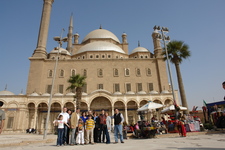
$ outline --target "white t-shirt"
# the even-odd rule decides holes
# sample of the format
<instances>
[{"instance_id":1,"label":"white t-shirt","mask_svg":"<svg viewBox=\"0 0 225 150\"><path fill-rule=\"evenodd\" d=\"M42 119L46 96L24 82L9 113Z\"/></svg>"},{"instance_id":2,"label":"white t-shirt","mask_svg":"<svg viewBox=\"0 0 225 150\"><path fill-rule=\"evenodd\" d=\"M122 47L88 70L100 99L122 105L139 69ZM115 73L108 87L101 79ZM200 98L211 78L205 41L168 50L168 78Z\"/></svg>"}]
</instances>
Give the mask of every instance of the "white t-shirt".
<instances>
[{"instance_id":1,"label":"white t-shirt","mask_svg":"<svg viewBox=\"0 0 225 150\"><path fill-rule=\"evenodd\" d=\"M65 113L63 112L58 115L63 115L63 121L66 123L68 123L68 121L70 117L68 113L66 111Z\"/></svg>"},{"instance_id":2,"label":"white t-shirt","mask_svg":"<svg viewBox=\"0 0 225 150\"><path fill-rule=\"evenodd\" d=\"M58 128L64 128L64 121L62 120L57 120L58 124Z\"/></svg>"}]
</instances>

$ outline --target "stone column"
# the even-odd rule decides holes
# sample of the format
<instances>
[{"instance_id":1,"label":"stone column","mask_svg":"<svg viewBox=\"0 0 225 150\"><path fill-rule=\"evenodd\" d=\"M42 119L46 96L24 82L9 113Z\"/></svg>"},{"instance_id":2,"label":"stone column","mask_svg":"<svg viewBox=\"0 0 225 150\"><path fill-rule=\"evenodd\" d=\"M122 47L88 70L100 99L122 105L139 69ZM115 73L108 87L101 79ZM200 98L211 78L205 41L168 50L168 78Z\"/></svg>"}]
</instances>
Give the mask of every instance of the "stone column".
<instances>
[{"instance_id":1,"label":"stone column","mask_svg":"<svg viewBox=\"0 0 225 150\"><path fill-rule=\"evenodd\" d=\"M128 115L127 110L127 106L125 106L125 120L128 125Z\"/></svg>"},{"instance_id":2,"label":"stone column","mask_svg":"<svg viewBox=\"0 0 225 150\"><path fill-rule=\"evenodd\" d=\"M45 58L47 57L46 46L48 36L48 32L50 20L50 17L52 5L54 1L55 0L44 0L44 4L43 5L41 21L40 25L38 38L37 45L37 46L34 52L33 57L38 57Z\"/></svg>"},{"instance_id":3,"label":"stone column","mask_svg":"<svg viewBox=\"0 0 225 150\"><path fill-rule=\"evenodd\" d=\"M37 117L37 107L35 107L34 120L33 128L36 129Z\"/></svg>"}]
</instances>

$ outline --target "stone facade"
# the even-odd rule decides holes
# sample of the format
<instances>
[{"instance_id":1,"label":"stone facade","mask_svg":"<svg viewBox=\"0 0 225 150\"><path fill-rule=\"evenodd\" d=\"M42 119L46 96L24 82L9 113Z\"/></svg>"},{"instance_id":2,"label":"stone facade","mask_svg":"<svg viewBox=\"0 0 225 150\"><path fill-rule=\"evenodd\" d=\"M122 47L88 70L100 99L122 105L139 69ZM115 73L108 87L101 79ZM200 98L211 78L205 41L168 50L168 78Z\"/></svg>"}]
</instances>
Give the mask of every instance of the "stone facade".
<instances>
[{"instance_id":1,"label":"stone facade","mask_svg":"<svg viewBox=\"0 0 225 150\"><path fill-rule=\"evenodd\" d=\"M54 128L51 123L58 115L61 111L63 107L67 107L75 111L74 92L66 90L69 85L67 81L71 75L80 74L86 76L86 84L83 88L81 107L81 111L93 110L97 112L104 108L112 116L114 108L119 108L125 117L126 122L131 123L135 123L139 118L137 114L137 109L150 101L169 106L173 100L171 90L169 85L166 64L162 57L162 48L159 41L155 38L158 33L155 30L152 35L154 48L151 52L145 48L138 46L129 55L128 45L126 37L126 33L122 33L122 42L120 42L116 35L109 31L101 28L90 32L79 44L79 34L73 35L72 31L73 25L71 17L68 35L68 41L67 49L61 48L54 48L50 53L46 53L44 41L40 42L42 37L45 41L48 33L48 25L50 17L51 7L53 0L44 0L44 7L43 12L48 16L42 16L42 23L44 20L47 24L41 24L37 47L30 59L30 67L26 95L15 95L7 91L0 91L0 100L6 104L2 107L6 112L6 123L4 132L24 132L28 128L33 128L37 129L38 133L43 133L48 109L48 102L50 97L51 87L56 59L58 57L58 63L56 71L56 76L53 89L53 95L51 107L51 112L48 129L49 132L54 132ZM145 118L150 120L150 112ZM175 91L176 100L178 100L177 91Z\"/></svg>"}]
</instances>

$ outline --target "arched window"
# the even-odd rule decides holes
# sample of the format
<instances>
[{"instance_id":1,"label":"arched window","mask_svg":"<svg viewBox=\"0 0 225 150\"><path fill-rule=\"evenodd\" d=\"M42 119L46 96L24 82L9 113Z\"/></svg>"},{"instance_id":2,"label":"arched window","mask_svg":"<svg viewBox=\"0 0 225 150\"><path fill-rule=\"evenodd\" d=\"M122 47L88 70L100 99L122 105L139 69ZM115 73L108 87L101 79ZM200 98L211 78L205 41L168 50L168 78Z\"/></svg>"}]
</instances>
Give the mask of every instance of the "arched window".
<instances>
[{"instance_id":1,"label":"arched window","mask_svg":"<svg viewBox=\"0 0 225 150\"><path fill-rule=\"evenodd\" d=\"M85 68L83 71L83 76L87 77L87 70Z\"/></svg>"},{"instance_id":2,"label":"arched window","mask_svg":"<svg viewBox=\"0 0 225 150\"><path fill-rule=\"evenodd\" d=\"M141 75L140 69L138 67L136 70L136 75L139 76Z\"/></svg>"},{"instance_id":3,"label":"arched window","mask_svg":"<svg viewBox=\"0 0 225 150\"><path fill-rule=\"evenodd\" d=\"M102 69L98 69L98 77L103 77L103 70Z\"/></svg>"},{"instance_id":4,"label":"arched window","mask_svg":"<svg viewBox=\"0 0 225 150\"><path fill-rule=\"evenodd\" d=\"M64 77L64 70L60 70L60 75L58 76L63 77Z\"/></svg>"},{"instance_id":5,"label":"arched window","mask_svg":"<svg viewBox=\"0 0 225 150\"><path fill-rule=\"evenodd\" d=\"M72 69L71 72L71 76L75 76L76 72L75 69Z\"/></svg>"},{"instance_id":6,"label":"arched window","mask_svg":"<svg viewBox=\"0 0 225 150\"><path fill-rule=\"evenodd\" d=\"M103 74L103 72L101 68L99 71L99 75L102 76Z\"/></svg>"},{"instance_id":7,"label":"arched window","mask_svg":"<svg viewBox=\"0 0 225 150\"><path fill-rule=\"evenodd\" d=\"M93 55L90 55L91 60L93 57Z\"/></svg>"},{"instance_id":8,"label":"arched window","mask_svg":"<svg viewBox=\"0 0 225 150\"><path fill-rule=\"evenodd\" d=\"M52 77L53 76L53 72L54 71L50 70L49 71L48 77Z\"/></svg>"},{"instance_id":9,"label":"arched window","mask_svg":"<svg viewBox=\"0 0 225 150\"><path fill-rule=\"evenodd\" d=\"M130 71L127 67L125 70L125 76L130 76Z\"/></svg>"},{"instance_id":10,"label":"arched window","mask_svg":"<svg viewBox=\"0 0 225 150\"><path fill-rule=\"evenodd\" d=\"M115 69L115 76L118 76L119 75L118 70L119 69Z\"/></svg>"},{"instance_id":11,"label":"arched window","mask_svg":"<svg viewBox=\"0 0 225 150\"><path fill-rule=\"evenodd\" d=\"M99 58L99 55L96 55L96 58Z\"/></svg>"},{"instance_id":12,"label":"arched window","mask_svg":"<svg viewBox=\"0 0 225 150\"><path fill-rule=\"evenodd\" d=\"M147 76L151 76L151 69L149 68L147 68L146 72L147 70Z\"/></svg>"}]
</instances>

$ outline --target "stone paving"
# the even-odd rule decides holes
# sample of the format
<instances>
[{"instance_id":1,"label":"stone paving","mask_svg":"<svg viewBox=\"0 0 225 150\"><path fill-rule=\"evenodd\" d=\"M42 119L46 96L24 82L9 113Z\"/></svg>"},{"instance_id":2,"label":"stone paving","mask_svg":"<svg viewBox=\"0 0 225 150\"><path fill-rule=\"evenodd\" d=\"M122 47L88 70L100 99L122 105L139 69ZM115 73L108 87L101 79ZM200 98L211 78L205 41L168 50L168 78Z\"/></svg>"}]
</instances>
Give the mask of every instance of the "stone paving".
<instances>
[{"instance_id":1,"label":"stone paving","mask_svg":"<svg viewBox=\"0 0 225 150\"><path fill-rule=\"evenodd\" d=\"M38 150L42 149L53 150L57 149L68 150L88 150L86 149L97 150L102 149L109 150L116 149L131 150L135 149L136 150L142 149L149 150L147 149L156 150L213 150L225 150L225 133L220 131L221 132L211 132L210 134L207 132L198 132L188 133L186 137L181 137L177 134L169 134L157 135L157 137L152 139L131 139L125 140L124 144L120 143L116 144L108 144L100 143L92 145L85 145L65 146L57 147L55 146L57 135L47 135L47 139L43 139L43 135L31 134L20 134L8 135L0 134L0 149L9 150L13 149L14 150ZM111 142L114 138L111 133Z\"/></svg>"}]
</instances>

